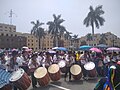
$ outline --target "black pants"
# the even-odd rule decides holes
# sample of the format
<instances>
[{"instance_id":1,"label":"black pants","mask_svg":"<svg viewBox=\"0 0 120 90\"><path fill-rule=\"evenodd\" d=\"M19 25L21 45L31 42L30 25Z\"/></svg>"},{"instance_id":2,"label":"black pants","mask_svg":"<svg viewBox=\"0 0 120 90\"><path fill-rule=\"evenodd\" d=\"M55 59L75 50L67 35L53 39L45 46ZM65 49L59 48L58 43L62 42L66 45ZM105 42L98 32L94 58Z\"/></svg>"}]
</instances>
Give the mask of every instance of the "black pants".
<instances>
[{"instance_id":1,"label":"black pants","mask_svg":"<svg viewBox=\"0 0 120 90\"><path fill-rule=\"evenodd\" d=\"M37 84L37 80L34 76L34 73L31 73L32 85L34 88Z\"/></svg>"},{"instance_id":2,"label":"black pants","mask_svg":"<svg viewBox=\"0 0 120 90\"><path fill-rule=\"evenodd\" d=\"M70 66L65 68L67 69L66 70L64 78L67 78L67 74L69 73L69 80L71 80L71 77Z\"/></svg>"}]
</instances>

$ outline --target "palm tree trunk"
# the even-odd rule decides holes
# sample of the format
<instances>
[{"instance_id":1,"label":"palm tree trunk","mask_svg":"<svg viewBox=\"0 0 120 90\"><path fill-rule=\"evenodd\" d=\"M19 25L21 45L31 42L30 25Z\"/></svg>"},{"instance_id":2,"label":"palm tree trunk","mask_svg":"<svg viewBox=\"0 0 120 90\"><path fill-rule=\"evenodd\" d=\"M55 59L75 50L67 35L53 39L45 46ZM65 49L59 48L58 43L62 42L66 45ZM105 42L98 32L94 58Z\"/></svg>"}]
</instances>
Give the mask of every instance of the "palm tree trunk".
<instances>
[{"instance_id":1,"label":"palm tree trunk","mask_svg":"<svg viewBox=\"0 0 120 90\"><path fill-rule=\"evenodd\" d=\"M41 41L39 37L39 52L41 48Z\"/></svg>"},{"instance_id":2,"label":"palm tree trunk","mask_svg":"<svg viewBox=\"0 0 120 90\"><path fill-rule=\"evenodd\" d=\"M92 35L93 47L95 45L94 34L94 25L92 25Z\"/></svg>"},{"instance_id":3,"label":"palm tree trunk","mask_svg":"<svg viewBox=\"0 0 120 90\"><path fill-rule=\"evenodd\" d=\"M58 47L58 38L56 36L56 47Z\"/></svg>"}]
</instances>

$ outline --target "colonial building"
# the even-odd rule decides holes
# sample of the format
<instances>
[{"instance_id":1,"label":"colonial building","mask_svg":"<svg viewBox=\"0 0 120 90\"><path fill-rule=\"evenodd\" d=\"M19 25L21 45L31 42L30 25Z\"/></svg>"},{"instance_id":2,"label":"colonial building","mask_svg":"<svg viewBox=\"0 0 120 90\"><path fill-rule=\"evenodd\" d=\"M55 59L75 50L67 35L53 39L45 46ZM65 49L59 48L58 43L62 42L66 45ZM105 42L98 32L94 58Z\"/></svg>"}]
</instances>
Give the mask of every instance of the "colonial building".
<instances>
[{"instance_id":1,"label":"colonial building","mask_svg":"<svg viewBox=\"0 0 120 90\"><path fill-rule=\"evenodd\" d=\"M26 38L22 36L22 34L18 32L16 32L16 26L13 25L3 24L0 23L0 48L5 48L9 49L10 48L19 48L19 49L24 46L26 45Z\"/></svg>"},{"instance_id":2,"label":"colonial building","mask_svg":"<svg viewBox=\"0 0 120 90\"><path fill-rule=\"evenodd\" d=\"M93 42L95 46L99 45L100 44L105 44L109 46L115 46L120 47L120 38L110 32L106 32L108 33L99 34L95 34L94 36L94 40L90 39L92 38L92 35L91 37L89 33L89 38L87 33L87 35L82 37L78 39L78 46L85 45L93 45Z\"/></svg>"},{"instance_id":3,"label":"colonial building","mask_svg":"<svg viewBox=\"0 0 120 90\"><path fill-rule=\"evenodd\" d=\"M27 38L26 42L26 46L34 50L34 51L38 51L39 49L39 42L37 38L35 36L28 33L23 33L22 35Z\"/></svg>"}]
</instances>

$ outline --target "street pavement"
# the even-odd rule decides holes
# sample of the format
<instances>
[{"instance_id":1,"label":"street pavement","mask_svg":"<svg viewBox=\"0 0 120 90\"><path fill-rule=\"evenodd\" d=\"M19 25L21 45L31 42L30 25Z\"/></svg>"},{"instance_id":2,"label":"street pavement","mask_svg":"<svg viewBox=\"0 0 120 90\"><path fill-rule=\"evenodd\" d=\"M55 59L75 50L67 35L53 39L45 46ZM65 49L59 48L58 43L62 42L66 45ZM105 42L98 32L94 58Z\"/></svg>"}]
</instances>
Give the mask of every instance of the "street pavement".
<instances>
[{"instance_id":1,"label":"street pavement","mask_svg":"<svg viewBox=\"0 0 120 90\"><path fill-rule=\"evenodd\" d=\"M62 76L61 79L58 81L54 82L50 81L49 85L44 87L39 87L41 86L37 85L38 88L33 89L31 85L30 88L27 90L93 90L96 84L99 79L100 78L91 78L93 79L89 78L88 80L83 80L83 79L75 81L75 80L68 81L68 78L65 82L63 77Z\"/></svg>"}]
</instances>

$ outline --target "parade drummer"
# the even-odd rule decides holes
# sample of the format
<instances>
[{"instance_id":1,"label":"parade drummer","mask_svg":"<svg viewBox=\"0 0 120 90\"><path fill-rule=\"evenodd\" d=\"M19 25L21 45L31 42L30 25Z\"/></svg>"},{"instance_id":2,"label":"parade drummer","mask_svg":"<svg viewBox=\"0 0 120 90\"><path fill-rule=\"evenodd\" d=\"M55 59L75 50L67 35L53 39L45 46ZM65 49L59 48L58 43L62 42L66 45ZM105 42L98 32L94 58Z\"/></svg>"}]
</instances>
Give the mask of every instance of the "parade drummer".
<instances>
[{"instance_id":1,"label":"parade drummer","mask_svg":"<svg viewBox=\"0 0 120 90\"><path fill-rule=\"evenodd\" d=\"M5 64L6 63L5 56L4 52L0 52L0 64Z\"/></svg>"},{"instance_id":2,"label":"parade drummer","mask_svg":"<svg viewBox=\"0 0 120 90\"><path fill-rule=\"evenodd\" d=\"M74 65L75 60L73 55L72 52L73 51L68 51L68 56L67 54L65 59L66 61L66 69L65 76L64 77L66 82L67 75L69 72L69 82L71 79L71 75L70 68L72 65L73 63Z\"/></svg>"},{"instance_id":3,"label":"parade drummer","mask_svg":"<svg viewBox=\"0 0 120 90\"><path fill-rule=\"evenodd\" d=\"M53 61L51 56L49 52L46 52L45 61L44 63L46 68L48 68L52 63L53 65Z\"/></svg>"},{"instance_id":4,"label":"parade drummer","mask_svg":"<svg viewBox=\"0 0 120 90\"><path fill-rule=\"evenodd\" d=\"M42 52L40 52L39 54L38 52L37 60L40 64L41 67L43 64L44 56Z\"/></svg>"},{"instance_id":5,"label":"parade drummer","mask_svg":"<svg viewBox=\"0 0 120 90\"><path fill-rule=\"evenodd\" d=\"M20 57L18 58L17 62L19 63L20 67L24 69L25 72L28 72L28 68L29 56L27 51L22 51L22 53Z\"/></svg>"},{"instance_id":6,"label":"parade drummer","mask_svg":"<svg viewBox=\"0 0 120 90\"><path fill-rule=\"evenodd\" d=\"M18 64L16 60L17 60L18 52L18 50L17 49L13 49L12 51L12 55L10 61L7 61L7 66L8 66L7 70L11 73L19 69L19 68ZM16 90L17 90L17 87L13 85L13 89Z\"/></svg>"},{"instance_id":7,"label":"parade drummer","mask_svg":"<svg viewBox=\"0 0 120 90\"><path fill-rule=\"evenodd\" d=\"M37 83L37 80L34 76L34 71L38 68L40 64L38 60L37 59L37 54L33 54L31 57L31 59L29 61L28 65L31 77L32 81L32 84L33 88L37 88L37 85L36 87Z\"/></svg>"},{"instance_id":8,"label":"parade drummer","mask_svg":"<svg viewBox=\"0 0 120 90\"><path fill-rule=\"evenodd\" d=\"M104 77L100 79L100 80L96 85L94 89L95 90L119 90L120 88L120 63L118 63L115 65L110 66L107 76L108 77Z\"/></svg>"},{"instance_id":9,"label":"parade drummer","mask_svg":"<svg viewBox=\"0 0 120 90\"><path fill-rule=\"evenodd\" d=\"M83 76L84 79L87 75L87 72L84 67L84 66L88 61L87 51L86 51L82 54L81 54L80 58L81 66L84 78Z\"/></svg>"},{"instance_id":10,"label":"parade drummer","mask_svg":"<svg viewBox=\"0 0 120 90\"><path fill-rule=\"evenodd\" d=\"M78 51L75 56L76 56L75 59L75 63L79 65L80 65L80 51Z\"/></svg>"}]
</instances>

